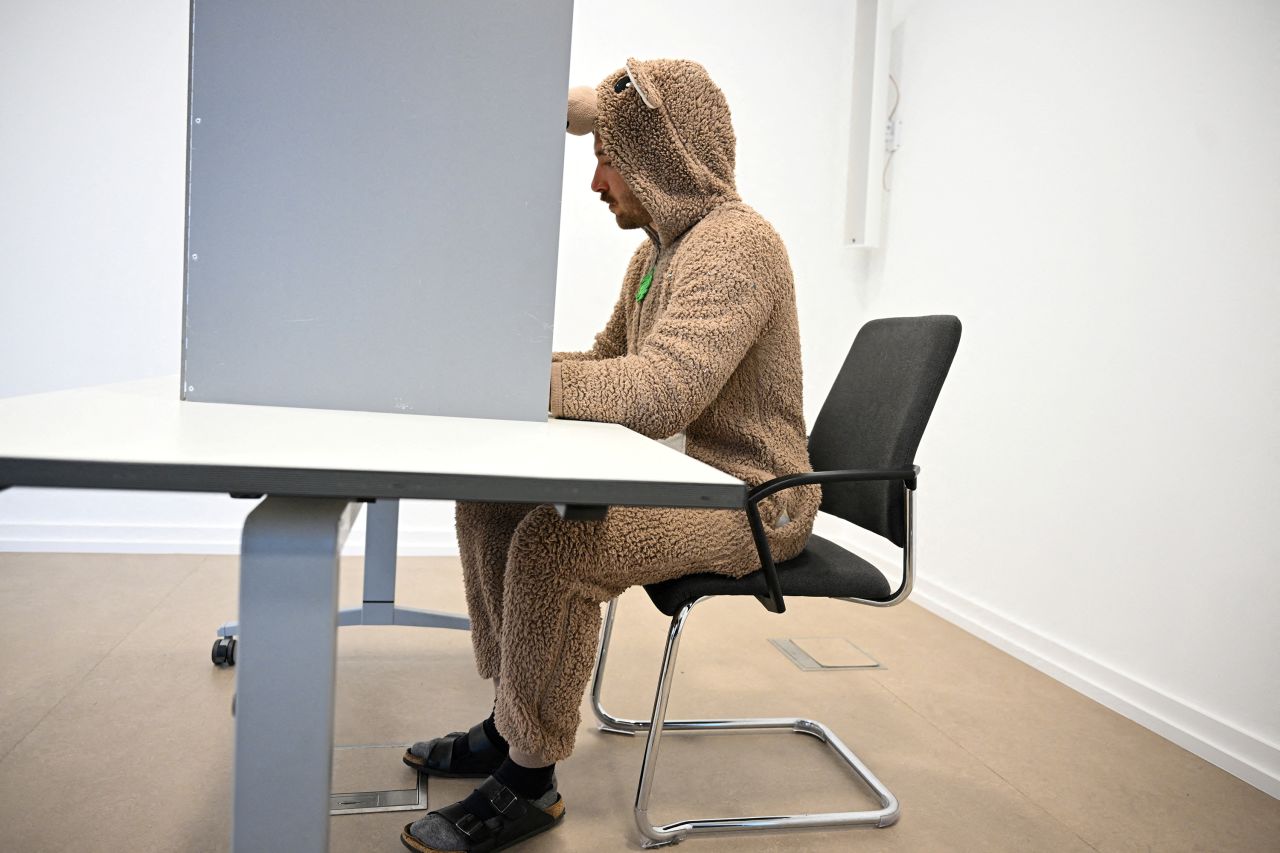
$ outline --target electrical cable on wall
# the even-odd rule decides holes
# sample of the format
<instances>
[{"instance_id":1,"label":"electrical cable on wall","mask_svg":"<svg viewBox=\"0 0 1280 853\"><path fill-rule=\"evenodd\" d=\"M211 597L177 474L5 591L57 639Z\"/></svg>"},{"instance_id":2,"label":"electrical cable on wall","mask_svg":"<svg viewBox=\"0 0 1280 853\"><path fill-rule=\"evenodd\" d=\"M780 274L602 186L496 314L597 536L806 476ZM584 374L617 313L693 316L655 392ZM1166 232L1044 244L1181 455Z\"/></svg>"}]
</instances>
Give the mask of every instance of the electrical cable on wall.
<instances>
[{"instance_id":1,"label":"electrical cable on wall","mask_svg":"<svg viewBox=\"0 0 1280 853\"><path fill-rule=\"evenodd\" d=\"M884 169L881 175L881 186L884 187L884 192L891 192L888 182L888 168L893 161L893 156L902 146L897 143L897 128L893 126L893 118L897 113L897 107L902 101L902 93L891 73L887 81L893 83L893 108L888 113L888 118L884 127L884 136L893 141L893 146L888 151L888 156L884 160Z\"/></svg>"}]
</instances>

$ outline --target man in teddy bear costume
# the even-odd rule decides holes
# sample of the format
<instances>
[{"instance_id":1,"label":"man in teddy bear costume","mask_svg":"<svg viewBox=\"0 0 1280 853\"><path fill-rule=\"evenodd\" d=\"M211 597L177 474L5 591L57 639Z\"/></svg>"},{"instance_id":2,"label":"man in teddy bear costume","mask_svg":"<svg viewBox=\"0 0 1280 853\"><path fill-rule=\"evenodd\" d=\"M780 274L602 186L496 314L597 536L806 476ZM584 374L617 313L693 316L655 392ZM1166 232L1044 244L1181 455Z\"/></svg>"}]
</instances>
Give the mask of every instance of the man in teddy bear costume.
<instances>
[{"instance_id":1,"label":"man in teddy bear costume","mask_svg":"<svg viewBox=\"0 0 1280 853\"><path fill-rule=\"evenodd\" d=\"M553 354L549 408L555 417L616 423L673 445L753 486L782 475L810 471L802 406L801 358L792 273L783 243L771 226L740 199L735 186L735 138L726 99L702 66L688 60L630 60L596 87L571 91L567 131L593 135L597 165L591 186L624 229L642 229L647 236L630 260L613 313L589 351ZM422 774L485 779L472 794L405 827L401 841L417 853L501 850L556 825L566 812L553 770L573 750L581 701L599 645L600 605L629 587L704 571L743 577L761 567L744 511L611 507L603 521L565 521L552 506L458 503L456 521L478 675L495 683L493 714L468 730L417 743L406 752L405 762ZM786 490L762 502L761 513L775 558L786 560L802 551L820 501L818 486Z\"/></svg>"}]
</instances>

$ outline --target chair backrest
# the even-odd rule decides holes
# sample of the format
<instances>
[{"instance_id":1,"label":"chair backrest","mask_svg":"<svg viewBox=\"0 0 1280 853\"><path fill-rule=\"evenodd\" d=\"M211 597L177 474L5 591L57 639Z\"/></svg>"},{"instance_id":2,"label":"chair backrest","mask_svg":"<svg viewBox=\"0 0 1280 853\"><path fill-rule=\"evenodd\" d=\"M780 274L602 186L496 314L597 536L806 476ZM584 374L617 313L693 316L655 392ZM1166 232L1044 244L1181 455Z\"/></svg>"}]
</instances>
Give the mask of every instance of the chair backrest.
<instances>
[{"instance_id":1,"label":"chair backrest","mask_svg":"<svg viewBox=\"0 0 1280 853\"><path fill-rule=\"evenodd\" d=\"M914 464L914 456L958 346L962 325L954 315L879 319L862 326L813 426L809 441L810 459L815 470L877 469L905 468ZM884 537L901 547L906 543L901 482L824 484L821 509Z\"/></svg>"}]
</instances>

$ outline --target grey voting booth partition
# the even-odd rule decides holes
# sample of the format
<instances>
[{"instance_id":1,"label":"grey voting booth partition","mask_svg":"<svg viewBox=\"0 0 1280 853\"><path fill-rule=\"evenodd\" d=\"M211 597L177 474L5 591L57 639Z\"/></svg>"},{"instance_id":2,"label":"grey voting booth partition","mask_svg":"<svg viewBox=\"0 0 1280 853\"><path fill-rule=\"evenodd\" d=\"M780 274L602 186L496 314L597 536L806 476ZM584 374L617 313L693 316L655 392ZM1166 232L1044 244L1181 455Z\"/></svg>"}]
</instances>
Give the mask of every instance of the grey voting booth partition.
<instances>
[{"instance_id":1,"label":"grey voting booth partition","mask_svg":"<svg viewBox=\"0 0 1280 853\"><path fill-rule=\"evenodd\" d=\"M357 2L194 0L192 10L187 231L181 395L187 400L534 420L546 417L561 190L572 0L364 0Z\"/></svg>"}]
</instances>

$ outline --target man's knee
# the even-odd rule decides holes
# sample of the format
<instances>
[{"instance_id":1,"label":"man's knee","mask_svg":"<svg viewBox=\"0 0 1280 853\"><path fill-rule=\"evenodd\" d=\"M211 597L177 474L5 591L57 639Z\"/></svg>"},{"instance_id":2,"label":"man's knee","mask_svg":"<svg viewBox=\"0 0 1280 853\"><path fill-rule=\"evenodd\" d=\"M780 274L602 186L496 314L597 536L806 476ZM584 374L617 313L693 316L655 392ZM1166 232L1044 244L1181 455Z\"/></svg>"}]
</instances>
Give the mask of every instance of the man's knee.
<instances>
[{"instance_id":1,"label":"man's knee","mask_svg":"<svg viewBox=\"0 0 1280 853\"><path fill-rule=\"evenodd\" d=\"M626 584L619 586L611 581L617 572L610 570L603 526L605 522L565 521L549 504L535 508L522 519L512 538L508 555L507 584L535 592L540 589L553 596L568 592L597 602L604 601L617 595Z\"/></svg>"},{"instance_id":2,"label":"man's knee","mask_svg":"<svg viewBox=\"0 0 1280 853\"><path fill-rule=\"evenodd\" d=\"M555 572L575 550L571 532L563 528L565 524L554 508L547 504L535 508L523 517L514 531L510 545L508 563L526 573Z\"/></svg>"},{"instance_id":3,"label":"man's knee","mask_svg":"<svg viewBox=\"0 0 1280 853\"><path fill-rule=\"evenodd\" d=\"M460 545L465 547L469 544L504 546L522 518L534 507L530 505L474 502L458 502L455 511L456 530Z\"/></svg>"}]
</instances>

